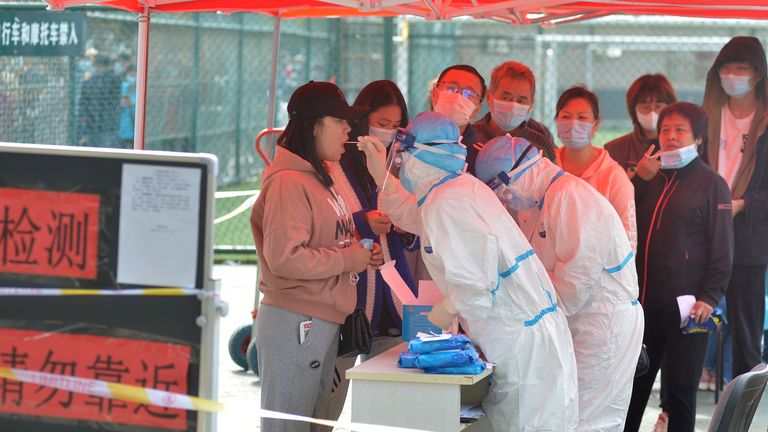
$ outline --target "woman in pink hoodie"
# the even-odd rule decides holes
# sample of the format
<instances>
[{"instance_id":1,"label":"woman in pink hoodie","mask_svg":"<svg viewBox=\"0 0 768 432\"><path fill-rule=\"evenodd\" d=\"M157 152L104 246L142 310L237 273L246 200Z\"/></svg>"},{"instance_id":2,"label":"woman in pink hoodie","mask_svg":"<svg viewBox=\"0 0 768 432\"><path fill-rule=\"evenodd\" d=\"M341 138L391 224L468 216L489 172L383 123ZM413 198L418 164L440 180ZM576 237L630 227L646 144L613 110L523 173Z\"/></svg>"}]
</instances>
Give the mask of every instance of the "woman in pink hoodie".
<instances>
[{"instance_id":1,"label":"woman in pink hoodie","mask_svg":"<svg viewBox=\"0 0 768 432\"><path fill-rule=\"evenodd\" d=\"M565 91L560 97L556 106L557 134L563 146L556 149L556 163L564 170L582 179L591 185L610 202L617 212L627 233L633 250L637 248L637 233L635 215L634 189L625 172L610 156L606 150L593 146L592 141L600 125L598 100L596 95L583 86L574 86Z\"/></svg>"},{"instance_id":2,"label":"woman in pink hoodie","mask_svg":"<svg viewBox=\"0 0 768 432\"><path fill-rule=\"evenodd\" d=\"M309 82L295 91L288 104L289 122L280 138L272 164L264 170L262 190L252 210L251 225L259 259L259 288L263 295L257 318L256 340L261 391L261 409L312 417L328 417L331 382L338 346L340 325L355 308L357 274L369 266L378 266L382 261L381 247L376 243L370 252L355 241L352 214L327 170L327 162L339 162L350 131L348 120L360 118L368 112L367 108L349 106L342 92L336 85L325 82ZM310 432L309 423L261 418L261 431ZM311 430L331 430L313 425Z\"/></svg>"}]
</instances>

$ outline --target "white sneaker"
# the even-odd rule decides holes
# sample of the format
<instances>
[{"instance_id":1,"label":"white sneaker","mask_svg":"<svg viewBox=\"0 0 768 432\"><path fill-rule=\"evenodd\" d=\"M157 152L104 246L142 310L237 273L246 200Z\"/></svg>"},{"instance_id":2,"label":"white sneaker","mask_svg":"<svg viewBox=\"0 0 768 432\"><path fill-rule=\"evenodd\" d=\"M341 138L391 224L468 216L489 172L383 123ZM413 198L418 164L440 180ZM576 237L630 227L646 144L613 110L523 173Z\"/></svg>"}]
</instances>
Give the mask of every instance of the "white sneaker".
<instances>
[{"instance_id":1,"label":"white sneaker","mask_svg":"<svg viewBox=\"0 0 768 432\"><path fill-rule=\"evenodd\" d=\"M709 370L705 368L702 372L700 380L698 385L698 389L705 391L709 390L710 383L711 383L714 391L714 374Z\"/></svg>"},{"instance_id":2,"label":"white sneaker","mask_svg":"<svg viewBox=\"0 0 768 432\"><path fill-rule=\"evenodd\" d=\"M709 382L707 390L713 392L716 390L716 381L713 376L713 379Z\"/></svg>"},{"instance_id":3,"label":"white sneaker","mask_svg":"<svg viewBox=\"0 0 768 432\"><path fill-rule=\"evenodd\" d=\"M653 432L667 432L668 422L669 418L669 414L665 411L661 411L663 412L659 414L656 424L654 426Z\"/></svg>"}]
</instances>

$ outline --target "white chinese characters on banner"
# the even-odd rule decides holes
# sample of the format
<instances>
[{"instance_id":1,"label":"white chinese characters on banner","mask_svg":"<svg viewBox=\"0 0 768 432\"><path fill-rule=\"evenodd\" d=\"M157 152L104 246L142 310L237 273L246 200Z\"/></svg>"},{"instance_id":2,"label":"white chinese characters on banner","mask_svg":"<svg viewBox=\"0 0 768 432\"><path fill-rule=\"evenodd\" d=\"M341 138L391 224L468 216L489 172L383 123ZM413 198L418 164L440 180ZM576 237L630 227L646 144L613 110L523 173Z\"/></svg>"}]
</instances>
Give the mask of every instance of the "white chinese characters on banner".
<instances>
[{"instance_id":1,"label":"white chinese characters on banner","mask_svg":"<svg viewBox=\"0 0 768 432\"><path fill-rule=\"evenodd\" d=\"M0 46L6 47L45 46L77 46L79 43L79 36L77 30L77 26L72 22L63 21L59 22L31 22L23 21L16 17L11 21L3 21L0 25Z\"/></svg>"}]
</instances>

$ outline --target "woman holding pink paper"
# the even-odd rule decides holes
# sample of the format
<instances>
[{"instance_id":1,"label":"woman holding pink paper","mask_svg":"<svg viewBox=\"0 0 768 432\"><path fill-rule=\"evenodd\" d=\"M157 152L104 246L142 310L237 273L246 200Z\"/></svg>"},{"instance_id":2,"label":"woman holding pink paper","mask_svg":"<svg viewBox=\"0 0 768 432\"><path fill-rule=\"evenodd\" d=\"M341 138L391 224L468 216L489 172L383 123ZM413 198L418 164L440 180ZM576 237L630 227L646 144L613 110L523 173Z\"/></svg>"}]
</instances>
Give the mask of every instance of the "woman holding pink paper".
<instances>
[{"instance_id":1,"label":"woman holding pink paper","mask_svg":"<svg viewBox=\"0 0 768 432\"><path fill-rule=\"evenodd\" d=\"M377 186L366 169L364 157L353 144L348 143L339 162L331 163L329 173L351 213L357 238L369 238L380 245L386 261L392 263L412 293L416 292L416 283L408 264L403 236L393 228L391 220L379 210ZM376 268L369 268L359 274L359 279L356 284L357 300L356 307L365 311L374 335L370 353L361 355L363 361L377 355L402 342L401 332L403 310L399 299L393 294ZM391 143L398 128L408 126L408 113L404 98L394 81L379 80L370 83L361 90L352 106L366 109L367 115L350 122L350 138L369 135L378 137L382 142ZM349 384L344 373L355 364L356 357L346 358L339 357L334 368L329 418L337 419L343 408Z\"/></svg>"}]
</instances>

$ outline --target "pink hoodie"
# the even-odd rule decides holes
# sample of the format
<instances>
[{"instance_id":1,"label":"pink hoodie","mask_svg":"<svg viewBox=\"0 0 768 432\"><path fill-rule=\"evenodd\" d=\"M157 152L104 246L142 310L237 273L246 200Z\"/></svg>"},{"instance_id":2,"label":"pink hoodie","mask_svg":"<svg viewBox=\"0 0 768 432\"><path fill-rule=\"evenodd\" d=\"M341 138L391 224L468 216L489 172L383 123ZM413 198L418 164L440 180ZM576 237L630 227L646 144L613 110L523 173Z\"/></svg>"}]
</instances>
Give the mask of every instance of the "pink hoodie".
<instances>
[{"instance_id":1,"label":"pink hoodie","mask_svg":"<svg viewBox=\"0 0 768 432\"><path fill-rule=\"evenodd\" d=\"M607 199L616 210L628 235L633 251L637 250L637 235L634 188L625 171L617 162L612 159L607 151L601 148L595 148L598 153L598 157L583 173L580 178L590 184L602 195ZM564 147L558 147L556 151L556 162L558 166L562 167L561 157Z\"/></svg>"},{"instance_id":2,"label":"pink hoodie","mask_svg":"<svg viewBox=\"0 0 768 432\"><path fill-rule=\"evenodd\" d=\"M262 190L251 213L251 226L259 258L259 288L264 295L261 303L272 305L300 314L342 324L356 306L356 286L349 280L352 261L348 247L354 239L354 228L351 213L341 196L322 184L310 163L286 149L278 146L273 163L264 170Z\"/></svg>"}]
</instances>

